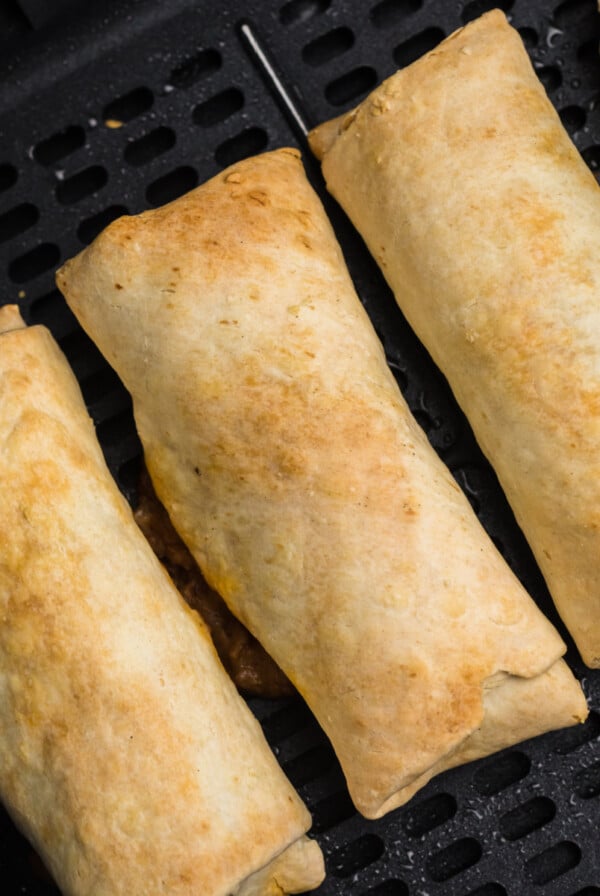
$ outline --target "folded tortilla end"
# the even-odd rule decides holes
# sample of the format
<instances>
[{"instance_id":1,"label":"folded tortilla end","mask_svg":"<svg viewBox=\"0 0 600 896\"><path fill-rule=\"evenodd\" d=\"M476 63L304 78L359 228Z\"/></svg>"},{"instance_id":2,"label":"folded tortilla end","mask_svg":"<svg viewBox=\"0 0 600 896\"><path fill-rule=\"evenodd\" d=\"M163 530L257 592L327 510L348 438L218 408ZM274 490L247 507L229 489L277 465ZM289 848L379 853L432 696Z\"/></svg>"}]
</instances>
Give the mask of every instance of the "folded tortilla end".
<instances>
[{"instance_id":1,"label":"folded tortilla end","mask_svg":"<svg viewBox=\"0 0 600 896\"><path fill-rule=\"evenodd\" d=\"M586 666L593 669L596 669L600 668L600 656L598 653L598 643L596 640L588 646L584 643L580 637L577 641L577 645L582 658Z\"/></svg>"},{"instance_id":2,"label":"folded tortilla end","mask_svg":"<svg viewBox=\"0 0 600 896\"><path fill-rule=\"evenodd\" d=\"M312 151L316 158L321 161L336 141L338 137L353 120L355 112L354 110L350 112L326 121L319 125L309 132L308 137L309 144Z\"/></svg>"},{"instance_id":3,"label":"folded tortilla end","mask_svg":"<svg viewBox=\"0 0 600 896\"><path fill-rule=\"evenodd\" d=\"M376 819L405 804L432 778L449 769L484 757L537 736L585 722L589 712L584 692L565 661L559 658L541 674L529 678L510 674L494 675L495 684L482 690L483 710L481 721L462 740L428 766L424 767L413 776L385 789L377 790L363 785L360 790L353 788L352 797L360 812L369 819Z\"/></svg>"},{"instance_id":4,"label":"folded tortilla end","mask_svg":"<svg viewBox=\"0 0 600 896\"><path fill-rule=\"evenodd\" d=\"M325 877L325 869L323 855L316 841L304 836L294 842L267 865L250 876L236 890L233 896L289 896L314 889L322 883Z\"/></svg>"},{"instance_id":5,"label":"folded tortilla end","mask_svg":"<svg viewBox=\"0 0 600 896\"><path fill-rule=\"evenodd\" d=\"M25 327L25 323L16 304L8 304L0 307L0 333L8 332L12 330L21 329Z\"/></svg>"},{"instance_id":6,"label":"folded tortilla end","mask_svg":"<svg viewBox=\"0 0 600 896\"><path fill-rule=\"evenodd\" d=\"M360 110L371 99L368 97L363 103L351 110L321 123L311 130L308 135L309 148L320 163L334 145L341 134L351 126ZM411 69L413 65L422 67L425 59L439 52L439 48L458 41L470 41L476 33L499 30L510 33L512 29L504 12L499 9L493 9L482 15L466 27L459 28L442 41L439 45L407 67ZM386 84L391 84L399 73L397 72L376 88L371 96L378 94L385 89Z\"/></svg>"}]
</instances>

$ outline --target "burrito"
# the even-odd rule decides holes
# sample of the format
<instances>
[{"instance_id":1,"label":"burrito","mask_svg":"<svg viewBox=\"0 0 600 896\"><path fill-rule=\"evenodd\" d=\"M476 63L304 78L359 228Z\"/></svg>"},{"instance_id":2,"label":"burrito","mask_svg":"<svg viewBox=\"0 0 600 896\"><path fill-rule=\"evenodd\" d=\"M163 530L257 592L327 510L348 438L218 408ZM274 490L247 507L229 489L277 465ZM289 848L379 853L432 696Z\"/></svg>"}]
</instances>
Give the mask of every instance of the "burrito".
<instances>
[{"instance_id":1,"label":"burrito","mask_svg":"<svg viewBox=\"0 0 600 896\"><path fill-rule=\"evenodd\" d=\"M202 622L184 603L145 540L108 472L77 384L62 354L45 327L26 328L14 305L0 309L0 693L0 795L12 817L39 852L65 896L145 896L150 893L174 896L279 896L314 888L324 877L319 846L304 836L311 818L273 757L258 725L221 666Z\"/></svg>"},{"instance_id":2,"label":"burrito","mask_svg":"<svg viewBox=\"0 0 600 896\"><path fill-rule=\"evenodd\" d=\"M533 552L561 616L588 666L600 667L600 277L600 190L572 143L535 74L519 36L497 9L458 31L429 54L384 82L353 112L318 127L310 137L329 188L359 230L384 273L405 316L447 378L499 480Z\"/></svg>"},{"instance_id":3,"label":"burrito","mask_svg":"<svg viewBox=\"0 0 600 896\"><path fill-rule=\"evenodd\" d=\"M147 466L159 496L206 577L298 688L333 743L357 808L375 818L403 803L437 771L549 729L571 724L587 714L582 691L560 658L565 646L491 544L449 471L443 466L411 414L386 363L382 347L355 292L324 210L308 182L297 150L282 149L238 163L168 206L114 222L94 243L60 270L56 279L72 310L130 390Z\"/></svg>"}]
</instances>

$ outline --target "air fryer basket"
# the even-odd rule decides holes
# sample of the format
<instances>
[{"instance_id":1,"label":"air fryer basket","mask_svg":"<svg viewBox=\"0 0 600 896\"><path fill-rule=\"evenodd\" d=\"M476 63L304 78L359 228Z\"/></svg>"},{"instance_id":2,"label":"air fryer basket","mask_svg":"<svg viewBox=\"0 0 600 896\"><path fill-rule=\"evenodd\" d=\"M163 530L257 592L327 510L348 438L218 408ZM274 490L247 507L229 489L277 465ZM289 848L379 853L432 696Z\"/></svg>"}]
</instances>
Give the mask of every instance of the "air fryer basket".
<instances>
[{"instance_id":1,"label":"air fryer basket","mask_svg":"<svg viewBox=\"0 0 600 896\"><path fill-rule=\"evenodd\" d=\"M110 4L49 5L29 0L20 5L38 31L29 33L25 17L0 24L0 239L4 301L17 301L29 323L45 323L57 338L77 374L107 460L122 490L134 501L140 451L127 393L78 325L54 286L53 274L60 261L76 253L115 217L167 202L244 156L284 145L305 147L303 129L352 107L381 79L430 49L453 30L493 6L502 6L520 31L540 77L586 162L595 170L600 166L600 92L599 29L595 0L471 0L252 0L241 10L233 0L214 5L206 0L119 0ZM355 813L330 745L300 699L250 702L282 766L314 814L314 832L325 853L328 875L318 894L368 896L592 896L600 893L600 673L585 669L571 645L567 659L583 683L592 711L585 725L544 736L435 778L406 806L379 821L367 822ZM468 496L481 520L529 591L571 644L555 613L536 566L498 486L444 380L411 333L362 242L324 190L316 164L306 155L307 169L333 219L359 293L386 348L387 358L416 417ZM32 851L0 809L0 894L49 896L58 892Z\"/></svg>"}]
</instances>

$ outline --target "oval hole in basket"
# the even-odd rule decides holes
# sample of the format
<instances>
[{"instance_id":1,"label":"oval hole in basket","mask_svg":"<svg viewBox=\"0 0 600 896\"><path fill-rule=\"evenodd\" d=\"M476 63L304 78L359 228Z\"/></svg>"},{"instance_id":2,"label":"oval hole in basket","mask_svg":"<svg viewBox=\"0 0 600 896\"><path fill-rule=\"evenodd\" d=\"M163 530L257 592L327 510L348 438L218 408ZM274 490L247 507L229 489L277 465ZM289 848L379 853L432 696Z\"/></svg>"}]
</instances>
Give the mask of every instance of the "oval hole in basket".
<instances>
[{"instance_id":1,"label":"oval hole in basket","mask_svg":"<svg viewBox=\"0 0 600 896\"><path fill-rule=\"evenodd\" d=\"M455 814L457 810L456 800L450 794L440 793L416 805L411 805L404 815L402 825L407 834L414 837L419 837L450 820Z\"/></svg>"},{"instance_id":2,"label":"oval hole in basket","mask_svg":"<svg viewBox=\"0 0 600 896\"><path fill-rule=\"evenodd\" d=\"M325 89L326 99L335 107L357 99L370 91L377 82L377 72L369 66L361 66L330 82Z\"/></svg>"},{"instance_id":3,"label":"oval hole in basket","mask_svg":"<svg viewBox=\"0 0 600 896\"><path fill-rule=\"evenodd\" d=\"M97 433L98 439L103 446L111 446L119 444L131 435L135 433L135 427L131 408L116 413L108 419L97 424Z\"/></svg>"},{"instance_id":4,"label":"oval hole in basket","mask_svg":"<svg viewBox=\"0 0 600 896\"><path fill-rule=\"evenodd\" d=\"M208 48L197 53L197 54L186 59L173 69L170 75L167 83L172 87L179 89L185 89L202 79L206 78L213 74L221 68L222 64L222 56L216 49Z\"/></svg>"},{"instance_id":5,"label":"oval hole in basket","mask_svg":"<svg viewBox=\"0 0 600 896\"><path fill-rule=\"evenodd\" d=\"M252 155L259 153L266 148L268 141L268 135L262 128L256 127L249 127L236 135L220 144L215 151L215 160L222 167L226 167Z\"/></svg>"},{"instance_id":6,"label":"oval hole in basket","mask_svg":"<svg viewBox=\"0 0 600 896\"><path fill-rule=\"evenodd\" d=\"M174 131L170 127L161 126L131 142L127 145L124 151L124 158L127 163L133 166L141 166L148 163L169 150L176 144L176 136Z\"/></svg>"},{"instance_id":7,"label":"oval hole in basket","mask_svg":"<svg viewBox=\"0 0 600 896\"><path fill-rule=\"evenodd\" d=\"M597 14L597 5L586 0L564 0L566 1L558 5L554 13L553 20L556 26L562 30L575 31L577 22L577 30L581 30L581 23L589 19L591 25L595 26Z\"/></svg>"},{"instance_id":8,"label":"oval hole in basket","mask_svg":"<svg viewBox=\"0 0 600 896\"><path fill-rule=\"evenodd\" d=\"M308 64L315 67L323 65L347 52L354 45L354 35L351 29L346 27L338 27L316 38L305 45L302 50L302 59Z\"/></svg>"},{"instance_id":9,"label":"oval hole in basket","mask_svg":"<svg viewBox=\"0 0 600 896\"><path fill-rule=\"evenodd\" d=\"M586 115L585 111L582 107L575 105L570 105L559 110L559 116L566 130L572 135L580 130L585 126L586 120Z\"/></svg>"},{"instance_id":10,"label":"oval hole in basket","mask_svg":"<svg viewBox=\"0 0 600 896\"><path fill-rule=\"evenodd\" d=\"M261 722L266 737L271 745L276 744L305 729L310 725L316 724L312 715L306 704L298 700L292 700L284 706L276 710L266 719Z\"/></svg>"},{"instance_id":11,"label":"oval hole in basket","mask_svg":"<svg viewBox=\"0 0 600 896\"><path fill-rule=\"evenodd\" d=\"M102 367L101 369L90 374L82 379L80 384L82 393L86 404L89 405L96 403L111 393L119 389L123 388L119 378L112 368L108 367Z\"/></svg>"},{"instance_id":12,"label":"oval hole in basket","mask_svg":"<svg viewBox=\"0 0 600 896\"><path fill-rule=\"evenodd\" d=\"M562 74L558 66L548 65L535 70L538 78L548 93L559 88L562 83Z\"/></svg>"},{"instance_id":13,"label":"oval hole in basket","mask_svg":"<svg viewBox=\"0 0 600 896\"><path fill-rule=\"evenodd\" d=\"M490 796L500 792L526 777L531 767L531 761L527 755L519 751L513 751L495 757L484 765L478 768L473 777L473 782L476 789L481 795Z\"/></svg>"},{"instance_id":14,"label":"oval hole in basket","mask_svg":"<svg viewBox=\"0 0 600 896\"><path fill-rule=\"evenodd\" d=\"M406 884L400 880L390 879L362 892L362 896L409 896L409 890Z\"/></svg>"},{"instance_id":15,"label":"oval hole in basket","mask_svg":"<svg viewBox=\"0 0 600 896\"><path fill-rule=\"evenodd\" d=\"M423 0L382 0L382 2L376 4L370 11L370 18L374 26L380 28L386 28L395 26L404 19L418 11L423 5Z\"/></svg>"},{"instance_id":16,"label":"oval hole in basket","mask_svg":"<svg viewBox=\"0 0 600 896\"><path fill-rule=\"evenodd\" d=\"M444 31L436 27L430 27L411 37L395 48L393 52L393 58L398 67L402 68L410 64L434 48L444 39L445 35Z\"/></svg>"},{"instance_id":17,"label":"oval hole in basket","mask_svg":"<svg viewBox=\"0 0 600 896\"><path fill-rule=\"evenodd\" d=\"M577 59L584 64L591 63L596 66L597 62L599 49L598 42L598 38L595 37L586 41L579 46L577 50Z\"/></svg>"},{"instance_id":18,"label":"oval hole in basket","mask_svg":"<svg viewBox=\"0 0 600 896\"><path fill-rule=\"evenodd\" d=\"M103 114L103 121L114 121L122 123L126 123L140 116L151 108L154 102L154 97L152 91L145 87L139 87L106 104Z\"/></svg>"},{"instance_id":19,"label":"oval hole in basket","mask_svg":"<svg viewBox=\"0 0 600 896\"><path fill-rule=\"evenodd\" d=\"M81 346L73 342L73 346L77 346L75 356L71 357L65 349L65 352L77 377L79 382L91 377L106 366L106 361L100 353L95 344L91 343L91 350L85 351L81 351ZM119 405L119 410L123 409L124 404L130 405L130 399L127 393L123 393L125 401Z\"/></svg>"},{"instance_id":20,"label":"oval hole in basket","mask_svg":"<svg viewBox=\"0 0 600 896\"><path fill-rule=\"evenodd\" d=\"M600 896L600 888L595 886L587 886L582 889L571 895L573 896Z\"/></svg>"},{"instance_id":21,"label":"oval hole in basket","mask_svg":"<svg viewBox=\"0 0 600 896\"><path fill-rule=\"evenodd\" d=\"M582 157L588 166L598 178L600 175L600 145L594 145L583 150Z\"/></svg>"},{"instance_id":22,"label":"oval hole in basket","mask_svg":"<svg viewBox=\"0 0 600 896\"><path fill-rule=\"evenodd\" d=\"M539 42L539 36L536 30L531 27L525 27L517 29L527 49L530 50L536 47Z\"/></svg>"},{"instance_id":23,"label":"oval hole in basket","mask_svg":"<svg viewBox=\"0 0 600 896\"><path fill-rule=\"evenodd\" d=\"M464 25L491 10L498 8L506 12L510 10L514 4L514 0L473 0L464 6L461 18Z\"/></svg>"},{"instance_id":24,"label":"oval hole in basket","mask_svg":"<svg viewBox=\"0 0 600 896\"><path fill-rule=\"evenodd\" d=\"M6 242L23 233L36 224L39 218L39 212L36 206L30 203L23 203L9 210L0 216L0 242Z\"/></svg>"},{"instance_id":25,"label":"oval hole in basket","mask_svg":"<svg viewBox=\"0 0 600 896\"><path fill-rule=\"evenodd\" d=\"M66 303L64 298L58 289L54 289L49 292L36 298L31 304L29 310L31 324L43 324L50 327L57 338L73 331L78 325L75 316Z\"/></svg>"},{"instance_id":26,"label":"oval hole in basket","mask_svg":"<svg viewBox=\"0 0 600 896\"><path fill-rule=\"evenodd\" d=\"M83 330L79 328L59 339L59 345L69 361L72 367L77 367L80 361L86 362L91 357L96 357L99 353L95 345Z\"/></svg>"},{"instance_id":27,"label":"oval hole in basket","mask_svg":"<svg viewBox=\"0 0 600 896\"><path fill-rule=\"evenodd\" d=\"M108 180L108 174L105 168L99 165L95 165L87 168L58 183L56 190L56 198L61 204L68 205L76 203L102 189L106 184Z\"/></svg>"},{"instance_id":28,"label":"oval hole in basket","mask_svg":"<svg viewBox=\"0 0 600 896\"><path fill-rule=\"evenodd\" d=\"M32 323L44 323L50 320L60 312L60 307L67 304L59 290L55 289L36 299L31 303L29 311Z\"/></svg>"},{"instance_id":29,"label":"oval hole in basket","mask_svg":"<svg viewBox=\"0 0 600 896\"><path fill-rule=\"evenodd\" d=\"M443 882L457 875L478 862L482 855L482 848L478 840L471 837L466 837L455 841L427 858L426 867L432 879L437 882Z\"/></svg>"},{"instance_id":30,"label":"oval hole in basket","mask_svg":"<svg viewBox=\"0 0 600 896\"><path fill-rule=\"evenodd\" d=\"M329 744L321 744L310 749L285 763L283 767L286 775L296 788L326 774L336 763L335 753Z\"/></svg>"},{"instance_id":31,"label":"oval hole in basket","mask_svg":"<svg viewBox=\"0 0 600 896\"><path fill-rule=\"evenodd\" d=\"M93 241L110 223L122 216L128 214L128 210L125 206L119 205L111 205L100 212L81 221L78 227L77 232L78 237L83 244L87 245Z\"/></svg>"},{"instance_id":32,"label":"oval hole in basket","mask_svg":"<svg viewBox=\"0 0 600 896\"><path fill-rule=\"evenodd\" d=\"M18 178L17 168L7 163L5 164L0 164L0 192L7 190L15 184Z\"/></svg>"},{"instance_id":33,"label":"oval hole in basket","mask_svg":"<svg viewBox=\"0 0 600 896\"><path fill-rule=\"evenodd\" d=\"M325 12L330 7L330 0L292 0L280 8L279 17L281 24L286 26L301 22L305 22L312 18Z\"/></svg>"},{"instance_id":34,"label":"oval hole in basket","mask_svg":"<svg viewBox=\"0 0 600 896\"><path fill-rule=\"evenodd\" d=\"M569 753L600 736L600 716L596 711L591 711L587 719L584 723L565 729L559 733L560 739L558 745L555 749L556 753L564 755Z\"/></svg>"},{"instance_id":35,"label":"oval hole in basket","mask_svg":"<svg viewBox=\"0 0 600 896\"><path fill-rule=\"evenodd\" d=\"M378 836L374 834L366 834L338 849L330 855L329 866L334 877L343 878L351 876L376 861L384 854L385 848L384 841Z\"/></svg>"},{"instance_id":36,"label":"oval hole in basket","mask_svg":"<svg viewBox=\"0 0 600 896\"><path fill-rule=\"evenodd\" d=\"M194 108L192 115L194 123L202 127L208 128L216 125L224 121L241 109L244 105L244 95L241 90L234 88L230 88L217 94Z\"/></svg>"},{"instance_id":37,"label":"oval hole in basket","mask_svg":"<svg viewBox=\"0 0 600 896\"><path fill-rule=\"evenodd\" d=\"M60 249L53 243L43 243L26 253L13 260L9 266L8 273L11 280L16 283L24 283L37 277L56 266L60 259Z\"/></svg>"},{"instance_id":38,"label":"oval hole in basket","mask_svg":"<svg viewBox=\"0 0 600 896\"><path fill-rule=\"evenodd\" d=\"M542 827L553 819L556 814L556 807L553 801L547 797L540 796L531 799L517 806L501 816L498 823L500 831L506 840L513 841L521 838Z\"/></svg>"},{"instance_id":39,"label":"oval hole in basket","mask_svg":"<svg viewBox=\"0 0 600 896\"><path fill-rule=\"evenodd\" d=\"M464 895L467 896L507 896L507 890L501 885L493 882L489 882Z\"/></svg>"},{"instance_id":40,"label":"oval hole in basket","mask_svg":"<svg viewBox=\"0 0 600 896\"><path fill-rule=\"evenodd\" d=\"M35 147L33 153L34 158L40 163L46 166L50 166L84 146L86 141L85 131L82 127L73 125L39 142Z\"/></svg>"},{"instance_id":41,"label":"oval hole in basket","mask_svg":"<svg viewBox=\"0 0 600 896\"><path fill-rule=\"evenodd\" d=\"M576 794L583 799L590 799L600 795L600 761L578 771L574 779L574 789Z\"/></svg>"},{"instance_id":42,"label":"oval hole in basket","mask_svg":"<svg viewBox=\"0 0 600 896\"><path fill-rule=\"evenodd\" d=\"M536 885L546 884L577 866L581 859L581 851L578 845L569 841L562 841L547 849L527 861L525 867L528 878Z\"/></svg>"},{"instance_id":43,"label":"oval hole in basket","mask_svg":"<svg viewBox=\"0 0 600 896\"><path fill-rule=\"evenodd\" d=\"M168 203L194 188L198 182L198 176L197 171L189 166L184 166L178 168L155 180L146 188L146 197L149 203L155 207Z\"/></svg>"},{"instance_id":44,"label":"oval hole in basket","mask_svg":"<svg viewBox=\"0 0 600 896\"><path fill-rule=\"evenodd\" d=\"M136 493L139 480L141 465L141 457L137 455L134 457L130 458L122 463L118 468L117 475L118 482L121 489L126 495L135 495Z\"/></svg>"},{"instance_id":45,"label":"oval hole in basket","mask_svg":"<svg viewBox=\"0 0 600 896\"><path fill-rule=\"evenodd\" d=\"M356 809L347 791L343 790L329 795L312 807L313 821L313 825L312 830L316 833L322 833L327 831L344 821L352 817L356 814Z\"/></svg>"}]
</instances>

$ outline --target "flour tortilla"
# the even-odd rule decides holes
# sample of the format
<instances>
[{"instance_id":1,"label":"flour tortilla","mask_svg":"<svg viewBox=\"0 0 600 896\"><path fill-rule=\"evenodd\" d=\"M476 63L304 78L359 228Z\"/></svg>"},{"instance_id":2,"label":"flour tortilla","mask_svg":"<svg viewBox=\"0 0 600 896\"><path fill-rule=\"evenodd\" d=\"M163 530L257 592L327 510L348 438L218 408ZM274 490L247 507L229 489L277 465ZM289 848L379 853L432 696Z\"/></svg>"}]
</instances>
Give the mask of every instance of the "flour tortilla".
<instances>
[{"instance_id":1,"label":"flour tortilla","mask_svg":"<svg viewBox=\"0 0 600 896\"><path fill-rule=\"evenodd\" d=\"M157 492L210 583L261 642L305 698L334 745L356 805L366 816L377 817L405 801L433 774L460 761L586 717L585 699L560 657L565 646L514 577L482 529L465 498L410 413L387 366L381 346L356 295L323 207L307 182L297 151L284 149L238 163L193 192L160 209L115 221L92 245L60 270L57 280L71 308L130 390L147 464Z\"/></svg>"},{"instance_id":2,"label":"flour tortilla","mask_svg":"<svg viewBox=\"0 0 600 896\"><path fill-rule=\"evenodd\" d=\"M313 131L310 142L321 160L327 184L363 236L391 286L403 312L447 378L499 480L532 549L560 613L588 666L600 667L600 277L600 189L569 138L534 71L519 36L497 9L458 31L429 54L384 82L358 109Z\"/></svg>"},{"instance_id":3,"label":"flour tortilla","mask_svg":"<svg viewBox=\"0 0 600 896\"><path fill-rule=\"evenodd\" d=\"M274 759L258 725L221 667L203 622L183 602L142 535L106 467L77 384L64 357L45 327L25 328L14 305L0 308L0 795L9 812L40 853L65 896L167 896L279 896L316 887L323 878L323 861L318 845L304 837L311 818Z\"/></svg>"}]
</instances>

